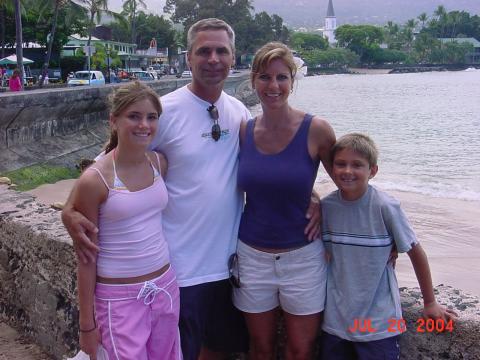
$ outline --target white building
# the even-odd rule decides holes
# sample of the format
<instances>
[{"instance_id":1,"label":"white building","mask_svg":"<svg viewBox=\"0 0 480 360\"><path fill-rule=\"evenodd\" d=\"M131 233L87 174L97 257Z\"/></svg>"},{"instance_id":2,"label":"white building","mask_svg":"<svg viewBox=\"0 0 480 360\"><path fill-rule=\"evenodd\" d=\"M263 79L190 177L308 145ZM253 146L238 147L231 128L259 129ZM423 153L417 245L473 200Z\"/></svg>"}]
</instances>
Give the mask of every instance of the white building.
<instances>
[{"instance_id":1,"label":"white building","mask_svg":"<svg viewBox=\"0 0 480 360\"><path fill-rule=\"evenodd\" d=\"M326 18L325 19L325 29L323 30L323 34L327 39L330 44L336 43L335 35L334 33L337 27L336 18L334 11L333 4L332 0L329 0Z\"/></svg>"}]
</instances>

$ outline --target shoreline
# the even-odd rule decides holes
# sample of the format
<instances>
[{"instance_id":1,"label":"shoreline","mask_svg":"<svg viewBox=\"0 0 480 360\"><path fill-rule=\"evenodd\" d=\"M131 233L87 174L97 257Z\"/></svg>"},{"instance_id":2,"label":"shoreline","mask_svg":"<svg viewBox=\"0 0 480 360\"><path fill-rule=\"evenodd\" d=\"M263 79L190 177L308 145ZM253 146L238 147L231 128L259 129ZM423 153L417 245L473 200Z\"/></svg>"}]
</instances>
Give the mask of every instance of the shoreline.
<instances>
[{"instance_id":1,"label":"shoreline","mask_svg":"<svg viewBox=\"0 0 480 360\"><path fill-rule=\"evenodd\" d=\"M434 287L441 284L449 285L460 289L474 296L480 297L480 283L474 281L474 276L480 274L480 243L476 240L480 238L480 225L477 221L480 217L480 201L472 201L444 198L436 198L416 193L397 191L386 191L401 202L402 207L414 229L418 239L427 254L431 269ZM60 181L54 184L45 184L33 190L26 192L36 197L38 202L48 205L57 202L64 202L67 198L74 183L74 179ZM399 254L396 267L399 287L417 287L418 285L410 260L406 254ZM332 182L326 183L316 183L315 188L321 197L336 189Z\"/></svg>"}]
</instances>

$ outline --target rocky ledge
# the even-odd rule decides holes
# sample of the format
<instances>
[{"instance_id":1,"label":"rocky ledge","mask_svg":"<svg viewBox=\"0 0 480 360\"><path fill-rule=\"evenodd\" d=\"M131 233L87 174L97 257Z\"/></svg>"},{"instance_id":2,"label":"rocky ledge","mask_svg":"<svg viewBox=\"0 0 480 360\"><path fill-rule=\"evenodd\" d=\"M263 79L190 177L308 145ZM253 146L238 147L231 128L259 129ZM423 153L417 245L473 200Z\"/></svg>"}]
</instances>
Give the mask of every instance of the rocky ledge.
<instances>
[{"instance_id":1,"label":"rocky ledge","mask_svg":"<svg viewBox=\"0 0 480 360\"><path fill-rule=\"evenodd\" d=\"M11 190L7 185L0 185L0 319L21 330L55 359L60 359L67 354L73 354L78 348L78 315L76 293L75 260L71 241L61 223L59 212L36 202L31 196ZM420 323L422 306L421 295L418 289L401 288L401 295L405 322L407 330L402 337L402 352L401 359L410 360L450 359L455 360L480 360L480 310L479 299L448 286L440 285L435 288L439 302L457 311L460 319L453 324L453 328L437 333L442 324Z\"/></svg>"}]
</instances>

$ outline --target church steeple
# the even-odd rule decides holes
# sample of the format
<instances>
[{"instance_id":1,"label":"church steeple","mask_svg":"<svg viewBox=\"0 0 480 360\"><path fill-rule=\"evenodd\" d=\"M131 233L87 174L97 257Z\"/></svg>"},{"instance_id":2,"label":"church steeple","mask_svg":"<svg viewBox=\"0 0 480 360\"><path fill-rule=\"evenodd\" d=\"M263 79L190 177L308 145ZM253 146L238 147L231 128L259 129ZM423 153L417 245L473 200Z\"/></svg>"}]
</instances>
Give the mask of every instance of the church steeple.
<instances>
[{"instance_id":1,"label":"church steeple","mask_svg":"<svg viewBox=\"0 0 480 360\"><path fill-rule=\"evenodd\" d=\"M327 39L330 44L332 44L336 42L334 33L337 27L336 21L336 17L334 11L333 4L333 0L329 0L328 4L327 15L325 19L325 29L323 34Z\"/></svg>"},{"instance_id":2,"label":"church steeple","mask_svg":"<svg viewBox=\"0 0 480 360\"><path fill-rule=\"evenodd\" d=\"M327 12L327 17L335 17L335 16L332 0L329 0Z\"/></svg>"}]
</instances>

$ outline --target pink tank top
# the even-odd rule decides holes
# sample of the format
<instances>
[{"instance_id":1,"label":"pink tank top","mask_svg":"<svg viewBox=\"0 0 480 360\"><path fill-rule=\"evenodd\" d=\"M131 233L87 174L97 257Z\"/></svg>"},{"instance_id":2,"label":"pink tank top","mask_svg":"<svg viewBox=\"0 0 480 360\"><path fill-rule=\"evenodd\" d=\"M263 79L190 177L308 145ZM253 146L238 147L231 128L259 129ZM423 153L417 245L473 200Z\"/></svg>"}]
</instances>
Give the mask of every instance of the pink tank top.
<instances>
[{"instance_id":1,"label":"pink tank top","mask_svg":"<svg viewBox=\"0 0 480 360\"><path fill-rule=\"evenodd\" d=\"M165 184L161 176L152 165L154 172L153 184L148 187L138 191L132 192L124 188L110 188L104 177L98 169L94 167L88 168L97 172L108 189L108 196L105 202L100 205L98 223L99 251L97 261L97 275L110 278L117 278L141 276L157 270L169 263L169 256L168 247L164 237L162 226L162 210L167 206L168 196ZM115 180L118 185L118 178L114 169Z\"/></svg>"}]
</instances>

